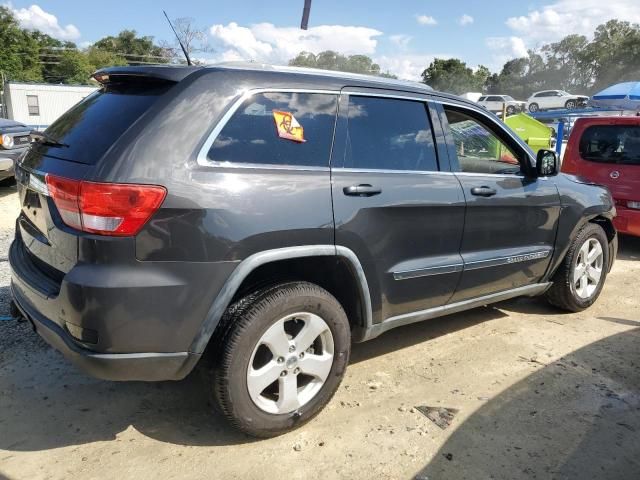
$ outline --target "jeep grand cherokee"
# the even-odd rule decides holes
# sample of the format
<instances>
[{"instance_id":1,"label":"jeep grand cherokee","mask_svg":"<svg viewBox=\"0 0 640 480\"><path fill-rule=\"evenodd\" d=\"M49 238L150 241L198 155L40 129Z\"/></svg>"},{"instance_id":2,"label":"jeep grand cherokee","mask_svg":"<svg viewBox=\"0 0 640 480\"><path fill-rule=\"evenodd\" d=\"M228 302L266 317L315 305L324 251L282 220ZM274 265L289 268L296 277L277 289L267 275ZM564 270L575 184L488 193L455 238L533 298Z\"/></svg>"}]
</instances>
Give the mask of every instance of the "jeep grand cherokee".
<instances>
[{"instance_id":1,"label":"jeep grand cherokee","mask_svg":"<svg viewBox=\"0 0 640 480\"><path fill-rule=\"evenodd\" d=\"M10 254L13 299L19 309L49 343L87 372L103 379L157 381L183 378L199 363L207 373L207 387L230 422L249 434L266 437L282 433L307 422L328 403L346 372L352 342L366 341L396 327L519 296L545 295L555 306L575 312L588 307L598 298L617 249L613 201L607 190L558 173L556 154L543 150L535 159L531 150L499 120L474 103L412 83L374 77L250 64L243 66L183 67L115 67L95 73L103 86L47 128L45 141L35 143L16 168L21 209Z\"/></svg>"}]
</instances>

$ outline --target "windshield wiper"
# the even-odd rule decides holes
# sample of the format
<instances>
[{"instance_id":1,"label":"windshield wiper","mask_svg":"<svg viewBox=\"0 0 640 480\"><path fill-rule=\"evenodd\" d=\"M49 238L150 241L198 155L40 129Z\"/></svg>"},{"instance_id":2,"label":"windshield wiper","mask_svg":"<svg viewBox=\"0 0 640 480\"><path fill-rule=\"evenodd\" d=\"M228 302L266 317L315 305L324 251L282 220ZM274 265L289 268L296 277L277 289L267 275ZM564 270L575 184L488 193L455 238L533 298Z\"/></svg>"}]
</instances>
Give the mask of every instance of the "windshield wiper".
<instances>
[{"instance_id":1,"label":"windshield wiper","mask_svg":"<svg viewBox=\"0 0 640 480\"><path fill-rule=\"evenodd\" d=\"M69 145L60 142L56 140L47 134L39 131L34 130L30 132L31 138L40 144L58 147L69 147Z\"/></svg>"}]
</instances>

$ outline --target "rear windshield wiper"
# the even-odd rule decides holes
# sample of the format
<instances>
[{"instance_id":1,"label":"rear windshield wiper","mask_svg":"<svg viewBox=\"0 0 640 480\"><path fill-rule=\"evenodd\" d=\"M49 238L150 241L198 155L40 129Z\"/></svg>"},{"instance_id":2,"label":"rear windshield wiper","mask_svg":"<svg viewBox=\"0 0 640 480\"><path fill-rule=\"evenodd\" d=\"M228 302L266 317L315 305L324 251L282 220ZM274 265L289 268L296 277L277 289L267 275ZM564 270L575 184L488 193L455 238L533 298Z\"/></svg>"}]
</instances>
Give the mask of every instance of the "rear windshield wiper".
<instances>
[{"instance_id":1,"label":"rear windshield wiper","mask_svg":"<svg viewBox=\"0 0 640 480\"><path fill-rule=\"evenodd\" d=\"M31 138L37 142L41 144L46 145L57 147L69 147L69 145L60 142L56 140L47 134L39 131L34 130L30 132Z\"/></svg>"}]
</instances>

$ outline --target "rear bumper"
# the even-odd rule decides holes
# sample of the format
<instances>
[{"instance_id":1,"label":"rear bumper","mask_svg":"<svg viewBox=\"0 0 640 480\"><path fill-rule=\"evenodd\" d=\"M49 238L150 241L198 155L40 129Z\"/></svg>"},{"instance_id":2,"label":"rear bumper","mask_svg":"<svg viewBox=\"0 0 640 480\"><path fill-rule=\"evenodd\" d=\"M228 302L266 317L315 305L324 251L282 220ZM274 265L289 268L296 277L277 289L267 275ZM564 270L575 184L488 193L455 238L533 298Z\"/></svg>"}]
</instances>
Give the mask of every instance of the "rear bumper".
<instances>
[{"instance_id":1,"label":"rear bumper","mask_svg":"<svg viewBox=\"0 0 640 480\"><path fill-rule=\"evenodd\" d=\"M635 236L640 236L640 210L635 210L626 208L616 207L617 215L614 219L614 225L618 233Z\"/></svg>"},{"instance_id":2,"label":"rear bumper","mask_svg":"<svg viewBox=\"0 0 640 480\"><path fill-rule=\"evenodd\" d=\"M94 377L106 380L129 381L137 380L146 381L180 380L186 376L193 368L199 359L200 355L188 352L164 353L131 353L105 354L92 352L78 345L68 332L57 324L44 316L34 308L16 286L15 275L11 285L11 292L13 300L20 311L30 322L36 331L47 343L60 352L70 361L79 368Z\"/></svg>"}]
</instances>

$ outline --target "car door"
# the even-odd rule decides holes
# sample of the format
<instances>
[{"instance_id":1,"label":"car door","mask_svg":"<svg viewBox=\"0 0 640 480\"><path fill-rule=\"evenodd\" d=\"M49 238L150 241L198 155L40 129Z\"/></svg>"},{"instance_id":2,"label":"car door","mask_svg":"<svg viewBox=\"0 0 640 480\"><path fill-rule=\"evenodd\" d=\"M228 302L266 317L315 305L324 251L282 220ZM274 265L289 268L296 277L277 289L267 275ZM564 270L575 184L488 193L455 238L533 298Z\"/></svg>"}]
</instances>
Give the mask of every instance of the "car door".
<instances>
[{"instance_id":1,"label":"car door","mask_svg":"<svg viewBox=\"0 0 640 480\"><path fill-rule=\"evenodd\" d=\"M560 209L559 195L554 182L546 178L535 178L532 153L524 146L497 120L477 109L453 103L443 105L445 134L451 146L450 151L451 164L462 187L466 201L465 227L460 251L464 264L461 281L451 302L461 301L532 284L539 281L547 269L553 249Z\"/></svg>"},{"instance_id":2,"label":"car door","mask_svg":"<svg viewBox=\"0 0 640 480\"><path fill-rule=\"evenodd\" d=\"M488 97L489 102L489 107L488 109L493 112L496 112L502 110L502 98L498 96L492 96Z\"/></svg>"},{"instance_id":3,"label":"car door","mask_svg":"<svg viewBox=\"0 0 640 480\"><path fill-rule=\"evenodd\" d=\"M465 202L459 182L450 171L446 144L439 122L431 118L425 97L368 89L345 89L341 96L332 162L332 188L334 209L336 245L350 248L360 259L370 289L374 323L404 314L446 304L451 297L460 278L462 262L459 250L463 229Z\"/></svg>"}]
</instances>

